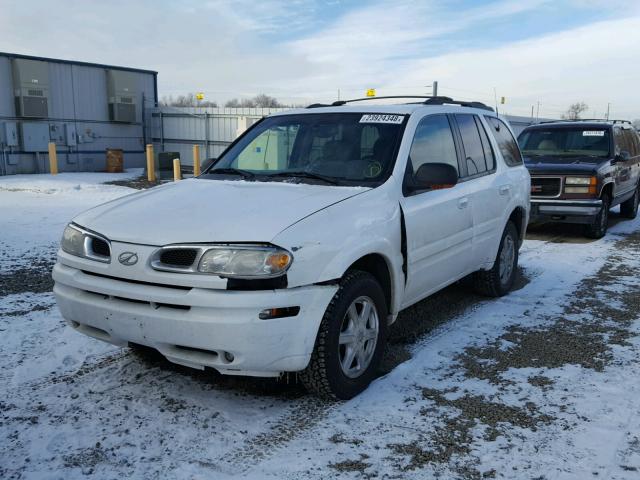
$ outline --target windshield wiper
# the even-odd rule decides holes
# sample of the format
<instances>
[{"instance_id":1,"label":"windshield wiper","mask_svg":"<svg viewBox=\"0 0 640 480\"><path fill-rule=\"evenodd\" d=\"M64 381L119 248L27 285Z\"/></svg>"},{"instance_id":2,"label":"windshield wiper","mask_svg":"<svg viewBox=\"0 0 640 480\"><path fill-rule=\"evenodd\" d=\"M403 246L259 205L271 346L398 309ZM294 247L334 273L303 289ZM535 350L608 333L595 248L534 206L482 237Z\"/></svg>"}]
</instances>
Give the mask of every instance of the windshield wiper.
<instances>
[{"instance_id":1,"label":"windshield wiper","mask_svg":"<svg viewBox=\"0 0 640 480\"><path fill-rule=\"evenodd\" d=\"M255 174L249 171L233 168L216 168L218 169L213 169L208 172L208 174L232 174L239 175L247 179L253 179L255 176Z\"/></svg>"},{"instance_id":2,"label":"windshield wiper","mask_svg":"<svg viewBox=\"0 0 640 480\"><path fill-rule=\"evenodd\" d=\"M269 174L265 176L270 177L299 177L311 179L320 180L326 183L333 185L338 185L338 180L334 177L327 176L310 172L304 171L284 171L273 174Z\"/></svg>"}]
</instances>

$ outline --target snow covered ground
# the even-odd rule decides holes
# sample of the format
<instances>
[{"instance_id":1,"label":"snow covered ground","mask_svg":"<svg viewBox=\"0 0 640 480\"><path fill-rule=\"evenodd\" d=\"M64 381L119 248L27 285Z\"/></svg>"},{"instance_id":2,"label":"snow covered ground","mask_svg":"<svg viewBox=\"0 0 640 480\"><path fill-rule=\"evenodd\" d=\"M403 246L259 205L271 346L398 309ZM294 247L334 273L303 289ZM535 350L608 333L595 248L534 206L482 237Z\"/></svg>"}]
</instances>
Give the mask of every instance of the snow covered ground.
<instances>
[{"instance_id":1,"label":"snow covered ground","mask_svg":"<svg viewBox=\"0 0 640 480\"><path fill-rule=\"evenodd\" d=\"M416 478L632 479L640 477L640 296L640 220L617 222L602 241L584 241L570 228L536 229L520 252L524 275L518 290L499 300L481 299L462 286L455 285L403 313L391 336L385 373L366 392L349 402L328 404L306 394L293 381L280 383L228 377L177 367L152 354L140 356L81 335L66 327L53 302L49 273L63 226L75 213L134 190L101 183L140 175L133 171L126 174L73 174L0 177L0 339L0 479L148 478Z\"/></svg>"}]
</instances>

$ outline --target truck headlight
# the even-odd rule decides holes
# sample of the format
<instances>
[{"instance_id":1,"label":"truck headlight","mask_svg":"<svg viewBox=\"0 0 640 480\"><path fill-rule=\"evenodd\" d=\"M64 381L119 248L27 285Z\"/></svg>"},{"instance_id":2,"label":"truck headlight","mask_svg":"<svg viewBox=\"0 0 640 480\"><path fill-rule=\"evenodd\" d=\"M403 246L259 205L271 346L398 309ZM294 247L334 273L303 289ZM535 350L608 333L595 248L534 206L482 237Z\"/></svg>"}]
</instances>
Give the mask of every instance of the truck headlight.
<instances>
[{"instance_id":1,"label":"truck headlight","mask_svg":"<svg viewBox=\"0 0 640 480\"><path fill-rule=\"evenodd\" d=\"M68 254L106 263L110 263L110 255L111 249L109 241L105 238L97 234L85 230L73 224L69 224L64 230L61 241L61 249Z\"/></svg>"},{"instance_id":2,"label":"truck headlight","mask_svg":"<svg viewBox=\"0 0 640 480\"><path fill-rule=\"evenodd\" d=\"M593 195L597 194L597 179L595 176L589 177L571 177L569 176L565 178L565 184L564 193L573 194L588 194Z\"/></svg>"},{"instance_id":3,"label":"truck headlight","mask_svg":"<svg viewBox=\"0 0 640 480\"><path fill-rule=\"evenodd\" d=\"M566 185L582 185L587 186L591 184L592 179L595 180L595 177L566 177L565 182Z\"/></svg>"},{"instance_id":4,"label":"truck headlight","mask_svg":"<svg viewBox=\"0 0 640 480\"><path fill-rule=\"evenodd\" d=\"M204 252L199 262L198 271L202 273L208 273L228 277L245 278L268 277L274 277L284 274L288 269L293 259L292 255L286 250L274 246L227 245L212 247Z\"/></svg>"}]
</instances>

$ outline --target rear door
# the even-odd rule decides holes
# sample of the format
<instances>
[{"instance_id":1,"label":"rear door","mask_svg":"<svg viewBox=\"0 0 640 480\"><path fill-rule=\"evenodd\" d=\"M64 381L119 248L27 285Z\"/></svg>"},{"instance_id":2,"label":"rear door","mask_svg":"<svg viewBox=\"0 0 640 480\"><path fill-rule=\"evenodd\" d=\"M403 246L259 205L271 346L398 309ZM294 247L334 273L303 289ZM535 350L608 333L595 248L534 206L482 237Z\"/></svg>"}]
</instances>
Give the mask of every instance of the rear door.
<instances>
[{"instance_id":1,"label":"rear door","mask_svg":"<svg viewBox=\"0 0 640 480\"><path fill-rule=\"evenodd\" d=\"M498 177L497 172L496 156L491 145L485 126L479 116L471 114L454 114L464 152L463 158L465 159L461 181L469 185L474 228L473 243L473 261L476 269L489 261L493 261L494 252L501 239L504 213L509 204L513 187L507 176Z\"/></svg>"},{"instance_id":2,"label":"rear door","mask_svg":"<svg viewBox=\"0 0 640 480\"><path fill-rule=\"evenodd\" d=\"M627 129L623 129L623 134L626 138L626 143L629 149L630 158L629 163L630 173L630 188L633 189L638 185L638 181L640 174L640 140L638 134L635 129L629 128Z\"/></svg>"},{"instance_id":3,"label":"rear door","mask_svg":"<svg viewBox=\"0 0 640 480\"><path fill-rule=\"evenodd\" d=\"M473 224L471 198L472 185L468 182L463 182L451 188L413 192L405 192L401 200L405 223L407 242L407 282L403 306L407 306L457 280L470 271L472 259ZM405 186L409 183L421 164L428 163L447 163L453 166L460 172L459 155L449 117L445 114L436 114L423 117L416 130L407 164L405 179Z\"/></svg>"}]
</instances>

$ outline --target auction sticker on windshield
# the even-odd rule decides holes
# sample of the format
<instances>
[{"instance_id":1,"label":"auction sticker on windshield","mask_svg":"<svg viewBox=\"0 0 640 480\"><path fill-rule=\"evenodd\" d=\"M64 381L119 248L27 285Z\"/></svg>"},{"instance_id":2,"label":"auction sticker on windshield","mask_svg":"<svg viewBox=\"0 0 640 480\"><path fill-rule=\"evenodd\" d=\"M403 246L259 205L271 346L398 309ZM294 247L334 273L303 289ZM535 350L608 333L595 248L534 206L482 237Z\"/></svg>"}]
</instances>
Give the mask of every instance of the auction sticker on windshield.
<instances>
[{"instance_id":1,"label":"auction sticker on windshield","mask_svg":"<svg viewBox=\"0 0 640 480\"><path fill-rule=\"evenodd\" d=\"M401 124L404 119L404 115L382 114L365 114L360 118L360 123L376 123L397 124Z\"/></svg>"},{"instance_id":2,"label":"auction sticker on windshield","mask_svg":"<svg viewBox=\"0 0 640 480\"><path fill-rule=\"evenodd\" d=\"M585 130L587 131L583 131L582 135L585 136L603 136L605 135L605 131L599 130L600 131L590 130L592 131Z\"/></svg>"}]
</instances>

